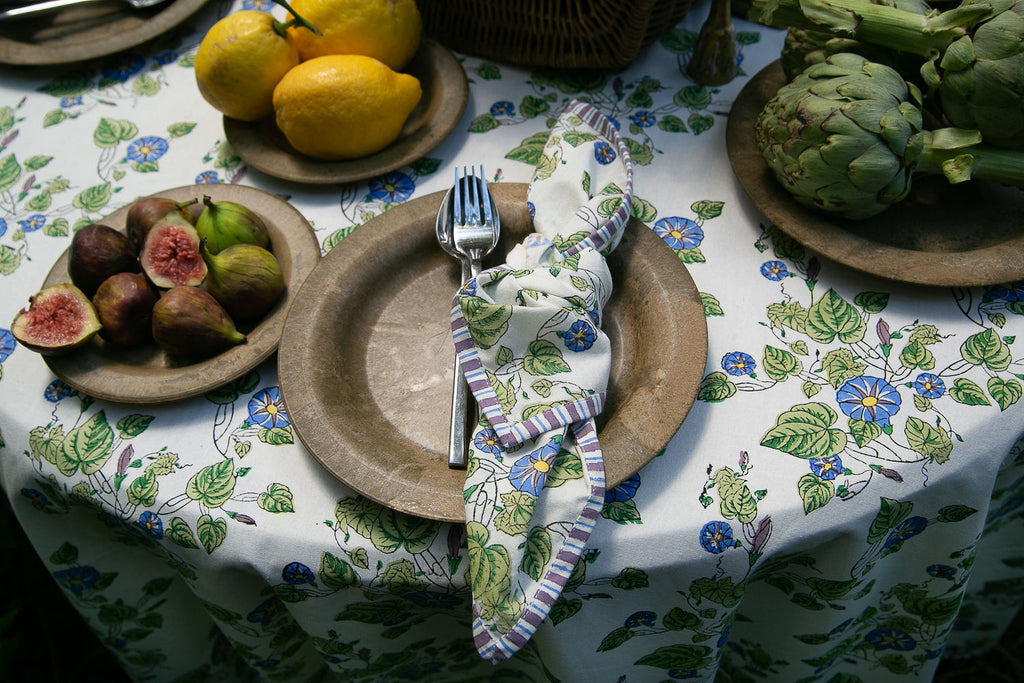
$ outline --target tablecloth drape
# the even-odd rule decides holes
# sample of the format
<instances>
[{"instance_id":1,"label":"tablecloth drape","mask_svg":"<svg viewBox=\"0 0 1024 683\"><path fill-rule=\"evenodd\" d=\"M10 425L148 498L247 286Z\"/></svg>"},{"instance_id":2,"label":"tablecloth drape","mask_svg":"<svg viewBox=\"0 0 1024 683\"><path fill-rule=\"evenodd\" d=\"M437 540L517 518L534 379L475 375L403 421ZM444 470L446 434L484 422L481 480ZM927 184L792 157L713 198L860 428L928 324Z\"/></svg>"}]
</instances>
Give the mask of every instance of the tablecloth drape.
<instances>
[{"instance_id":1,"label":"tablecloth drape","mask_svg":"<svg viewBox=\"0 0 1024 683\"><path fill-rule=\"evenodd\" d=\"M58 381L43 362L0 328L0 479L22 526L57 584L136 680L524 680L894 681L931 676L941 657L979 653L990 647L1021 604L1024 558L1024 426L1021 419L1022 285L963 288L914 287L868 276L815 254L766 223L735 182L726 153L725 118L743 83L778 56L783 36L774 30L737 20L740 75L716 89L697 85L685 75L685 65L709 6L704 3L621 72L563 72L525 69L459 54L470 81L469 105L454 133L427 156L398 171L346 186L305 186L249 171L226 144L220 115L203 102L195 87L191 58L204 31L226 11L266 4L211 4L189 24L132 53L62 68L0 69L0 324L7 325L81 226L143 195L191 183L243 183L287 198L310 220L323 250L345 249L344 235L396 204L448 187L454 165L481 164L500 181L529 181L553 120L572 99L591 102L618 124L635 166L633 215L653 229L687 266L703 298L710 349L697 403L662 455L610 492L582 560L529 645L500 666L482 661L473 648L463 529L385 510L332 479L300 446L284 409L273 360L217 391L174 404L132 406L93 400Z\"/></svg>"}]
</instances>

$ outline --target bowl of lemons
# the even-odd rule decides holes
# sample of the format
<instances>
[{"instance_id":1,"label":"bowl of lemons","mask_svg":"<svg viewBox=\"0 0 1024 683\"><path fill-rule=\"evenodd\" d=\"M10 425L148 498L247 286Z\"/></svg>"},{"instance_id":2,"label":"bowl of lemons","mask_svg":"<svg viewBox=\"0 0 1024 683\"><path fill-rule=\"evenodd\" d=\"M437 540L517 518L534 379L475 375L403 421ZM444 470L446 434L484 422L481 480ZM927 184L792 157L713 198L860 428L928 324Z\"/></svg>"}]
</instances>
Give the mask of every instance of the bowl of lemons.
<instances>
[{"instance_id":1,"label":"bowl of lemons","mask_svg":"<svg viewBox=\"0 0 1024 683\"><path fill-rule=\"evenodd\" d=\"M422 24L415 0L278 0L289 13L282 21L266 11L244 10L229 14L211 27L200 44L195 57L196 83L205 100L223 114L225 133L233 150L249 167L275 177L298 182L327 184L359 181L394 170L421 157L450 135L465 110L469 86L459 59L438 42L422 36Z\"/></svg>"}]
</instances>

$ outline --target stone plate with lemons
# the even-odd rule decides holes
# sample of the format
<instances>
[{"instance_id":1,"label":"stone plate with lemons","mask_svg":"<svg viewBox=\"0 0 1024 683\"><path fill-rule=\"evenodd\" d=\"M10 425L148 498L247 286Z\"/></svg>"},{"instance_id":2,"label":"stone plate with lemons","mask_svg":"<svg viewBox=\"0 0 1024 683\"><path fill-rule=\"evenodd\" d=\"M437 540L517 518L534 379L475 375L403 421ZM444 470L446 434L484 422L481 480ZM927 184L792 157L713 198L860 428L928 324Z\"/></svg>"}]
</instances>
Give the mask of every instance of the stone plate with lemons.
<instances>
[{"instance_id":1,"label":"stone plate with lemons","mask_svg":"<svg viewBox=\"0 0 1024 683\"><path fill-rule=\"evenodd\" d=\"M290 0L275 0L290 12L284 21L259 11L238 11L215 23L203 38L195 57L196 82L203 97L224 115L224 126L230 146L250 167L279 178L308 183L338 183L358 181L399 168L424 155L451 133L464 111L469 90L464 70L453 54L437 42L422 37L422 21L414 0Z\"/></svg>"}]
</instances>

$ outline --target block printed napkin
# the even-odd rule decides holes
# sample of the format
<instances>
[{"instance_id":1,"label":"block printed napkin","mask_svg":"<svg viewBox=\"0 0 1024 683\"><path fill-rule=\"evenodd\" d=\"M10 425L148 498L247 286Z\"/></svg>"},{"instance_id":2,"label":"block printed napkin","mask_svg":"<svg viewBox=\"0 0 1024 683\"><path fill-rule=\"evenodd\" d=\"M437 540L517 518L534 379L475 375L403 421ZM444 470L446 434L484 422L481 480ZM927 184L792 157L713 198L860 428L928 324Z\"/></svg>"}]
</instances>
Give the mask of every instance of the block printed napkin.
<instances>
[{"instance_id":1,"label":"block printed napkin","mask_svg":"<svg viewBox=\"0 0 1024 683\"><path fill-rule=\"evenodd\" d=\"M602 310L611 293L612 283L605 258L619 242L630 215L632 200L632 162L614 123L589 104L574 102L564 111L552 129L527 194L535 231L507 255L507 262L466 283L454 299L451 317L453 335L460 363L483 415L473 434L465 487L469 566L467 580L473 592L475 645L482 657L496 663L509 658L532 638L569 579L599 516L605 491L603 456L593 421L604 405L612 348L601 328Z\"/></svg>"}]
</instances>

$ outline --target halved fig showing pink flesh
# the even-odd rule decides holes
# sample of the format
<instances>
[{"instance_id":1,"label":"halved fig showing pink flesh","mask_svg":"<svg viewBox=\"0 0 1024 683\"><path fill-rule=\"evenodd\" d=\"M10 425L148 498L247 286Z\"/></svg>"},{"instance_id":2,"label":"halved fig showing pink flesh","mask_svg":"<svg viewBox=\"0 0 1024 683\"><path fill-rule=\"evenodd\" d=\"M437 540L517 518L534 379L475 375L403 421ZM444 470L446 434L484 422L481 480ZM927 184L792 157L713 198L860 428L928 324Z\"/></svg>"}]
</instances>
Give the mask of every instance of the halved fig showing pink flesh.
<instances>
[{"instance_id":1,"label":"halved fig showing pink flesh","mask_svg":"<svg viewBox=\"0 0 1024 683\"><path fill-rule=\"evenodd\" d=\"M140 260L143 270L152 283L158 287L168 289L181 285L196 286L200 285L206 277L207 267L200 253L200 238L195 228L178 213L172 213L152 227L147 236L140 256Z\"/></svg>"},{"instance_id":2,"label":"halved fig showing pink flesh","mask_svg":"<svg viewBox=\"0 0 1024 683\"><path fill-rule=\"evenodd\" d=\"M12 322L11 331L16 340L24 346L43 355L62 355L88 342L102 327L94 307L82 291L72 284L58 284L44 289L30 297L29 306L18 312Z\"/></svg>"}]
</instances>

